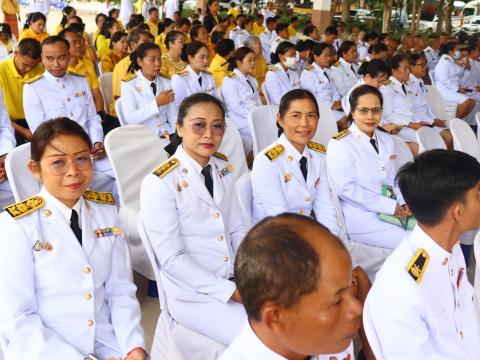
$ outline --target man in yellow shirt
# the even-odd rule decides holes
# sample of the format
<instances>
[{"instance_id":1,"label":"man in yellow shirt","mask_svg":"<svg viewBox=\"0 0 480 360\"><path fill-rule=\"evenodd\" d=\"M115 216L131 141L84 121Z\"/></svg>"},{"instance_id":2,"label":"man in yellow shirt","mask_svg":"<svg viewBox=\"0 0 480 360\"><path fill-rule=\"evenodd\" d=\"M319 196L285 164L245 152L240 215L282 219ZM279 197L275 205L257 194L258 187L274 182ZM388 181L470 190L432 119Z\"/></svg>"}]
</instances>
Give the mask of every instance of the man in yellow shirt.
<instances>
[{"instance_id":1,"label":"man in yellow shirt","mask_svg":"<svg viewBox=\"0 0 480 360\"><path fill-rule=\"evenodd\" d=\"M236 18L234 19L236 19L239 13L237 9L236 10L236 6L235 2L231 2L230 5L230 7L227 13L227 16L231 14Z\"/></svg>"},{"instance_id":2,"label":"man in yellow shirt","mask_svg":"<svg viewBox=\"0 0 480 360\"><path fill-rule=\"evenodd\" d=\"M265 30L264 21L264 17L262 14L258 14L255 19L255 20L253 24L253 35L258 36L260 36Z\"/></svg>"},{"instance_id":3,"label":"man in yellow shirt","mask_svg":"<svg viewBox=\"0 0 480 360\"><path fill-rule=\"evenodd\" d=\"M288 37L291 38L296 38L297 34L297 30L299 25L299 18L296 16L292 16L290 20L290 24L288 27Z\"/></svg>"},{"instance_id":4,"label":"man in yellow shirt","mask_svg":"<svg viewBox=\"0 0 480 360\"><path fill-rule=\"evenodd\" d=\"M221 39L217 44L216 48L217 52L210 65L209 70L212 74L214 78L216 87L218 88L221 86L223 79L228 73L228 66L229 64L228 59L234 54L235 46L234 41L230 39Z\"/></svg>"},{"instance_id":5,"label":"man in yellow shirt","mask_svg":"<svg viewBox=\"0 0 480 360\"><path fill-rule=\"evenodd\" d=\"M4 103L15 131L17 146L31 140L32 134L25 119L25 114L23 108L23 86L26 81L32 78L43 74L44 68L41 62L41 45L37 40L29 38L21 41L18 45L13 57L0 63L0 85L3 96Z\"/></svg>"},{"instance_id":6,"label":"man in yellow shirt","mask_svg":"<svg viewBox=\"0 0 480 360\"><path fill-rule=\"evenodd\" d=\"M149 9L148 14L149 12L149 18L144 22L149 26L150 32L154 37L155 39L158 35L159 13L158 9L154 7Z\"/></svg>"}]
</instances>

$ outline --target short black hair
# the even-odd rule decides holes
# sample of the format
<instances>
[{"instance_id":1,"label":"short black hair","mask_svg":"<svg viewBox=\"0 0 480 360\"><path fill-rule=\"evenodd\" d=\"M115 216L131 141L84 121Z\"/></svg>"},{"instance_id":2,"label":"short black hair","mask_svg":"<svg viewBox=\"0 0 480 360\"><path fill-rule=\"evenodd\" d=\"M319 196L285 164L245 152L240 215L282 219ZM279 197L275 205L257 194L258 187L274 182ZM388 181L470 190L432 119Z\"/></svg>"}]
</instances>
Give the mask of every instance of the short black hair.
<instances>
[{"instance_id":1,"label":"short black hair","mask_svg":"<svg viewBox=\"0 0 480 360\"><path fill-rule=\"evenodd\" d=\"M475 186L480 180L480 164L475 158L463 152L452 150L432 150L420 154L415 160L404 165L397 174L396 179L403 197L419 223L431 226L439 224L444 217L449 207L455 203L464 201L467 192Z\"/></svg>"},{"instance_id":2,"label":"short black hair","mask_svg":"<svg viewBox=\"0 0 480 360\"><path fill-rule=\"evenodd\" d=\"M148 11L149 16L152 12L156 11L157 12L159 11L158 8L154 7L151 7Z\"/></svg>"},{"instance_id":3,"label":"short black hair","mask_svg":"<svg viewBox=\"0 0 480 360\"><path fill-rule=\"evenodd\" d=\"M36 39L30 38L23 38L19 43L17 47L17 51L22 55L31 57L33 59L39 59L41 56L41 45Z\"/></svg>"},{"instance_id":4,"label":"short black hair","mask_svg":"<svg viewBox=\"0 0 480 360\"><path fill-rule=\"evenodd\" d=\"M338 37L338 32L335 26L328 26L325 30L325 35L337 35Z\"/></svg>"},{"instance_id":5,"label":"short black hair","mask_svg":"<svg viewBox=\"0 0 480 360\"><path fill-rule=\"evenodd\" d=\"M275 29L277 33L277 34L281 31L287 30L288 28L288 24L284 23L280 23L276 25L276 29Z\"/></svg>"},{"instance_id":6,"label":"short black hair","mask_svg":"<svg viewBox=\"0 0 480 360\"><path fill-rule=\"evenodd\" d=\"M68 51L70 47L70 46L69 42L65 39L59 36L57 36L53 35L55 36L50 36L43 40L43 41L41 44L42 50L43 48L43 47L48 45L52 45L58 42L63 43L67 48Z\"/></svg>"},{"instance_id":7,"label":"short black hair","mask_svg":"<svg viewBox=\"0 0 480 360\"><path fill-rule=\"evenodd\" d=\"M235 44L233 40L228 38L224 38L220 40L219 40L217 44L216 45L216 50L218 54L219 55L224 58L233 51L235 50Z\"/></svg>"},{"instance_id":8,"label":"short black hair","mask_svg":"<svg viewBox=\"0 0 480 360\"><path fill-rule=\"evenodd\" d=\"M407 55L402 54L398 54L391 57L388 64L390 69L391 70L395 70L399 68L400 67L400 63L406 60L407 62L408 60L408 59Z\"/></svg>"}]
</instances>

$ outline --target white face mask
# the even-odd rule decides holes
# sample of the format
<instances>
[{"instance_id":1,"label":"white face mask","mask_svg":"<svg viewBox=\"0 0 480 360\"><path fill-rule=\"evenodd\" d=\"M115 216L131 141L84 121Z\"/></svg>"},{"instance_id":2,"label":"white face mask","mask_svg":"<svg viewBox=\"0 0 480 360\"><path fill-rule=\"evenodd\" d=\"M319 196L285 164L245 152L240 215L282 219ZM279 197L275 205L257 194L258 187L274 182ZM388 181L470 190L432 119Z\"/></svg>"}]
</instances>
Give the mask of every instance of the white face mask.
<instances>
[{"instance_id":1,"label":"white face mask","mask_svg":"<svg viewBox=\"0 0 480 360\"><path fill-rule=\"evenodd\" d=\"M458 49L457 51L456 49L454 57L456 60L460 59L461 55L461 53Z\"/></svg>"},{"instance_id":2,"label":"white face mask","mask_svg":"<svg viewBox=\"0 0 480 360\"><path fill-rule=\"evenodd\" d=\"M286 57L284 62L285 66L293 70L296 68L297 64L297 62L296 57Z\"/></svg>"}]
</instances>

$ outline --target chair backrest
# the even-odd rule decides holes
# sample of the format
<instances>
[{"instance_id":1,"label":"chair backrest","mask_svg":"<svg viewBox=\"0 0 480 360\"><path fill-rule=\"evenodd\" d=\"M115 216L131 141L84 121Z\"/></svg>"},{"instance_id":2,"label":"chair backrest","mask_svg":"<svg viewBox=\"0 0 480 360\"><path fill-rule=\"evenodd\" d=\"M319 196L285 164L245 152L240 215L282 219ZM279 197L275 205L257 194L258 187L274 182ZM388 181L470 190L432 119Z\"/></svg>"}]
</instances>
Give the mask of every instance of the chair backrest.
<instances>
[{"instance_id":1,"label":"chair backrest","mask_svg":"<svg viewBox=\"0 0 480 360\"><path fill-rule=\"evenodd\" d=\"M423 127L416 131L416 134L419 146L419 152L421 153L429 150L438 149L447 149L446 145L444 141L437 131L429 127Z\"/></svg>"},{"instance_id":2,"label":"chair backrest","mask_svg":"<svg viewBox=\"0 0 480 360\"><path fill-rule=\"evenodd\" d=\"M452 134L454 145L454 149L464 152L474 157L478 160L480 160L480 151L478 143L475 135L473 131L469 125L465 121L460 119L455 118L450 121L450 129Z\"/></svg>"},{"instance_id":3,"label":"chair backrest","mask_svg":"<svg viewBox=\"0 0 480 360\"><path fill-rule=\"evenodd\" d=\"M324 103L318 102L319 110L319 120L316 132L312 140L315 142L323 144L326 146L328 145L329 141L338 131L336 119L334 114L332 110Z\"/></svg>"},{"instance_id":4,"label":"chair backrest","mask_svg":"<svg viewBox=\"0 0 480 360\"><path fill-rule=\"evenodd\" d=\"M444 101L441 95L435 87L431 85L426 85L427 101L433 112L436 117L440 119L449 120L447 117L446 106Z\"/></svg>"},{"instance_id":5,"label":"chair backrest","mask_svg":"<svg viewBox=\"0 0 480 360\"><path fill-rule=\"evenodd\" d=\"M253 144L253 155L255 156L258 152L266 147L278 138L278 129L276 123L276 118L278 111L278 106L274 105L262 105L253 110L250 111L248 115L248 122Z\"/></svg>"},{"instance_id":6,"label":"chair backrest","mask_svg":"<svg viewBox=\"0 0 480 360\"><path fill-rule=\"evenodd\" d=\"M249 229L253 224L253 194L251 178L249 173L245 173L238 179L236 183L236 187L237 195L244 220L244 221Z\"/></svg>"},{"instance_id":7,"label":"chair backrest","mask_svg":"<svg viewBox=\"0 0 480 360\"><path fill-rule=\"evenodd\" d=\"M233 165L234 169L233 174L235 181L242 175L247 172L248 172L248 168L247 164L241 136L235 124L228 118L226 118L226 129L221 146L220 146L218 151L223 153L228 156L229 162Z\"/></svg>"},{"instance_id":8,"label":"chair backrest","mask_svg":"<svg viewBox=\"0 0 480 360\"><path fill-rule=\"evenodd\" d=\"M268 94L267 87L266 88L266 84L264 81L261 86L261 89L267 103L267 105L270 105L271 104L270 101Z\"/></svg>"},{"instance_id":9,"label":"chair backrest","mask_svg":"<svg viewBox=\"0 0 480 360\"><path fill-rule=\"evenodd\" d=\"M108 111L109 105L112 101L113 95L113 87L112 72L106 72L108 73L103 73L99 78L100 88L104 101L104 108L107 113Z\"/></svg>"},{"instance_id":10,"label":"chair backrest","mask_svg":"<svg viewBox=\"0 0 480 360\"><path fill-rule=\"evenodd\" d=\"M409 148L404 141L397 137L393 136L392 137L397 157L394 161L396 170L400 169L405 163L413 161L413 155Z\"/></svg>"},{"instance_id":11,"label":"chair backrest","mask_svg":"<svg viewBox=\"0 0 480 360\"><path fill-rule=\"evenodd\" d=\"M15 148L10 151L7 156L5 162L6 173L10 183L11 189L16 201L21 201L38 193L41 189L41 182L35 178L28 168L27 165L30 158L30 143L26 143Z\"/></svg>"},{"instance_id":12,"label":"chair backrest","mask_svg":"<svg viewBox=\"0 0 480 360\"><path fill-rule=\"evenodd\" d=\"M118 98L115 102L114 107L115 105L115 112L121 125L122 126L123 126L127 125L126 120L125 120L121 104L121 98Z\"/></svg>"}]
</instances>

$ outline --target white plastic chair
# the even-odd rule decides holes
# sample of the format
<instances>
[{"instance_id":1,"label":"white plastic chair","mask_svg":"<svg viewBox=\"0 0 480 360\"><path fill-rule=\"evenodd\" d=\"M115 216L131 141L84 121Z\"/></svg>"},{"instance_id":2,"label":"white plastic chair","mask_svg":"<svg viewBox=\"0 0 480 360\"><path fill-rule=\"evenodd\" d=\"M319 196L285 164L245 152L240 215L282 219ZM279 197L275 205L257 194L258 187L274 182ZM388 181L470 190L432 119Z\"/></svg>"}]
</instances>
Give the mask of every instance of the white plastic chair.
<instances>
[{"instance_id":1,"label":"white plastic chair","mask_svg":"<svg viewBox=\"0 0 480 360\"><path fill-rule=\"evenodd\" d=\"M338 131L337 122L334 114L332 110L326 104L318 102L319 112L319 119L317 129L312 141L328 146L329 141Z\"/></svg>"},{"instance_id":2,"label":"white plastic chair","mask_svg":"<svg viewBox=\"0 0 480 360\"><path fill-rule=\"evenodd\" d=\"M262 92L264 96L268 106L269 105L271 104L268 94L265 82L263 82L261 86Z\"/></svg>"},{"instance_id":3,"label":"white plastic chair","mask_svg":"<svg viewBox=\"0 0 480 360\"><path fill-rule=\"evenodd\" d=\"M173 319L168 310L165 293L162 284L160 274L160 269L139 213L138 220L138 229L142 243L154 272L159 294L159 300L161 311L157 324L151 351L151 358L157 360L171 359L182 360L216 360L225 349L225 346L201 334L195 332L181 325Z\"/></svg>"},{"instance_id":4,"label":"white plastic chair","mask_svg":"<svg viewBox=\"0 0 480 360\"><path fill-rule=\"evenodd\" d=\"M249 171L248 170L246 159L241 137L239 132L235 125L230 119L226 118L226 130L220 147L218 151L228 156L229 162L233 165L234 169L233 174L235 182L241 175Z\"/></svg>"},{"instance_id":5,"label":"white plastic chair","mask_svg":"<svg viewBox=\"0 0 480 360\"><path fill-rule=\"evenodd\" d=\"M116 100L114 105L115 109L115 112L121 125L122 126L123 126L127 125L126 120L125 120L121 104L121 98L120 98Z\"/></svg>"},{"instance_id":6,"label":"white plastic chair","mask_svg":"<svg viewBox=\"0 0 480 360\"><path fill-rule=\"evenodd\" d=\"M479 144L479 148L480 146L480 112L477 112L475 118L476 118L477 130L477 140Z\"/></svg>"},{"instance_id":7,"label":"white plastic chair","mask_svg":"<svg viewBox=\"0 0 480 360\"><path fill-rule=\"evenodd\" d=\"M253 110L250 111L248 115L248 123L253 142L253 154L255 157L257 153L275 141L278 137L278 129L276 123L276 118L278 111L278 106L274 105L262 105Z\"/></svg>"},{"instance_id":8,"label":"white plastic chair","mask_svg":"<svg viewBox=\"0 0 480 360\"><path fill-rule=\"evenodd\" d=\"M439 133L429 127L423 127L416 131L416 134L419 146L419 153L421 153L429 150L438 149L447 149L446 145Z\"/></svg>"},{"instance_id":9,"label":"white plastic chair","mask_svg":"<svg viewBox=\"0 0 480 360\"><path fill-rule=\"evenodd\" d=\"M137 226L137 215L140 209L139 196L141 184L145 176L167 159L168 155L164 149L160 138L148 127L141 125L130 125L117 128L108 133L105 139L105 147L115 175L120 201L119 215L122 226L128 239L133 268L141 274L151 280L155 278L153 271L142 244Z\"/></svg>"},{"instance_id":10,"label":"white plastic chair","mask_svg":"<svg viewBox=\"0 0 480 360\"><path fill-rule=\"evenodd\" d=\"M245 223L248 229L253 225L253 193L251 179L249 173L245 173L237 180L236 185L237 196L239 200L240 207Z\"/></svg>"},{"instance_id":11,"label":"white plastic chair","mask_svg":"<svg viewBox=\"0 0 480 360\"><path fill-rule=\"evenodd\" d=\"M399 138L392 136L397 157L394 161L396 170L400 169L403 165L414 160L413 155L409 148L404 141Z\"/></svg>"},{"instance_id":12,"label":"white plastic chair","mask_svg":"<svg viewBox=\"0 0 480 360\"><path fill-rule=\"evenodd\" d=\"M102 94L104 102L104 108L106 112L108 112L109 104L111 103L113 96L113 87L112 72L106 72L108 73L104 73L99 77L100 89L100 90Z\"/></svg>"},{"instance_id":13,"label":"white plastic chair","mask_svg":"<svg viewBox=\"0 0 480 360\"><path fill-rule=\"evenodd\" d=\"M480 160L480 151L476 137L473 131L469 125L463 120L457 118L453 118L450 123L450 129L452 134L454 145L454 149L464 152L474 157L478 160Z\"/></svg>"},{"instance_id":14,"label":"white plastic chair","mask_svg":"<svg viewBox=\"0 0 480 360\"><path fill-rule=\"evenodd\" d=\"M441 95L436 88L432 85L426 85L427 101L437 119L450 120L447 119L446 106L444 101Z\"/></svg>"},{"instance_id":15,"label":"white plastic chair","mask_svg":"<svg viewBox=\"0 0 480 360\"><path fill-rule=\"evenodd\" d=\"M35 178L28 168L27 165L30 158L30 143L26 143L11 150L8 154L5 161L5 165L7 176L9 180L11 189L16 202L21 201L38 193L41 189L41 182Z\"/></svg>"},{"instance_id":16,"label":"white plastic chair","mask_svg":"<svg viewBox=\"0 0 480 360\"><path fill-rule=\"evenodd\" d=\"M474 284L475 295L474 296L475 303L476 305L477 313L480 318L480 231L476 236L474 242L474 252L476 263L475 273Z\"/></svg>"}]
</instances>

